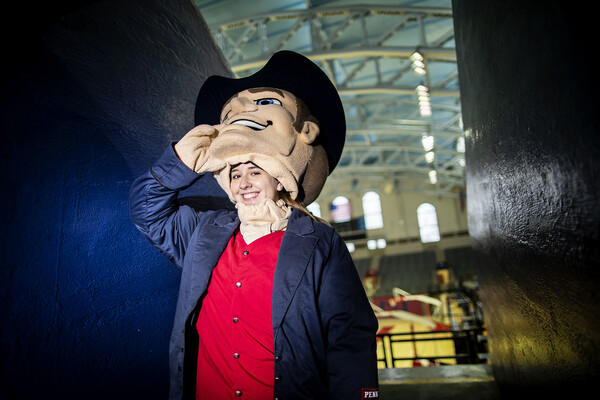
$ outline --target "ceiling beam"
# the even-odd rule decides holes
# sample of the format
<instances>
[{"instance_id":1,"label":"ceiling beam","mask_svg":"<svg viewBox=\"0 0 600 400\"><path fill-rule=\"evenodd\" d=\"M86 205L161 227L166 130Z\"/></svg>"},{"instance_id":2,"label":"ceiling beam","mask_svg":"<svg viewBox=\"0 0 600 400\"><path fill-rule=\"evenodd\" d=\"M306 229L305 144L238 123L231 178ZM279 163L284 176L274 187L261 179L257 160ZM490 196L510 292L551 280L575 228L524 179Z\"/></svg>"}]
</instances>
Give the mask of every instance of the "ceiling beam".
<instances>
[{"instance_id":1,"label":"ceiling beam","mask_svg":"<svg viewBox=\"0 0 600 400\"><path fill-rule=\"evenodd\" d=\"M355 6L349 5L342 8L338 7L318 7L306 9L272 12L253 15L249 17L242 17L214 24L210 24L209 28L213 30L225 30L236 29L245 25L252 24L254 20L267 20L271 21L286 20L302 18L320 18L358 14L363 14L387 16L411 16L415 18L422 16L428 18L452 18L452 12L451 8L441 7L414 7L392 6L382 6L378 5L374 6L358 5Z\"/></svg>"},{"instance_id":2,"label":"ceiling beam","mask_svg":"<svg viewBox=\"0 0 600 400\"><path fill-rule=\"evenodd\" d=\"M372 47L366 47L331 49L326 51L304 52L305 56L313 61L323 61L345 59L372 57L397 58L408 59L415 51L417 47L405 46L378 46ZM454 48L430 47L419 47L419 52L425 56L430 57L443 58L451 60L456 60L456 52ZM231 70L235 73L239 73L248 70L260 68L268 61L269 56L261 56L256 58L241 61L231 65Z\"/></svg>"}]
</instances>

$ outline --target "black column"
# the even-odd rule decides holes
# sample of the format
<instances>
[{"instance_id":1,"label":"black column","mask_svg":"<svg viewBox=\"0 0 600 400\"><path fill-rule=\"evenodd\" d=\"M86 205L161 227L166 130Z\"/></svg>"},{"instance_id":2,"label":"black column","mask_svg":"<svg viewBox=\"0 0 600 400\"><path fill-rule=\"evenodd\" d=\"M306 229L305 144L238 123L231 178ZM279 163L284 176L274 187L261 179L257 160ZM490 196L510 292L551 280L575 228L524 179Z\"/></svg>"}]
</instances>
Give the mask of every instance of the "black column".
<instances>
[{"instance_id":1,"label":"black column","mask_svg":"<svg viewBox=\"0 0 600 400\"><path fill-rule=\"evenodd\" d=\"M600 137L596 118L597 66L593 60L597 29L593 10L562 1L487 1L453 0L462 105L467 147L466 158L469 228L478 266L494 374L507 398L555 398L573 395L581 389L595 389L600 361L599 241L600 223L600 166Z\"/></svg>"}]
</instances>

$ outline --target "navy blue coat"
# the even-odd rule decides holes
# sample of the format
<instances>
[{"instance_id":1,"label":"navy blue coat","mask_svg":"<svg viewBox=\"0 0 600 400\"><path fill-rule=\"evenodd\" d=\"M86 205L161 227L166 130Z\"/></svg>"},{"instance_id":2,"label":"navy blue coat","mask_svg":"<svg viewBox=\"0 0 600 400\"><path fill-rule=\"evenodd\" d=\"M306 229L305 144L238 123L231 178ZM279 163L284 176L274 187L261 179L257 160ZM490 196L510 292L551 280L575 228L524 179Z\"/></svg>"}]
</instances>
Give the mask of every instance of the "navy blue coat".
<instances>
[{"instance_id":1,"label":"navy blue coat","mask_svg":"<svg viewBox=\"0 0 600 400\"><path fill-rule=\"evenodd\" d=\"M376 334L378 324L367 298L350 255L343 241L334 229L294 210L284 233L275 269L272 298L272 318L275 354L275 398L288 399L363 399L363 389L377 389ZM195 381L198 336L195 327L196 318L214 267L239 223L236 211L226 210L198 212L187 206L177 206L177 193L198 179L198 175L183 165L170 146L147 174L137 179L131 188L130 207L132 219L142 234L163 254L182 269L179 297L170 345L171 386L169 395L174 399L193 398L195 391Z\"/></svg>"}]
</instances>

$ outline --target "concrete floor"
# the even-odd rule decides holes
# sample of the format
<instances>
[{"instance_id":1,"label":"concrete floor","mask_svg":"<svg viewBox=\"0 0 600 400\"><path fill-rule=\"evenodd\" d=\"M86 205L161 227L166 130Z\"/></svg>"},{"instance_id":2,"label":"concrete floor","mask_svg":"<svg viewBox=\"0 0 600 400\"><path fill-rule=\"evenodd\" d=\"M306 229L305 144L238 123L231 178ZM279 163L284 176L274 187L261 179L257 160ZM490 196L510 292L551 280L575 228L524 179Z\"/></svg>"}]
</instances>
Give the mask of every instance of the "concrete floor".
<instances>
[{"instance_id":1,"label":"concrete floor","mask_svg":"<svg viewBox=\"0 0 600 400\"><path fill-rule=\"evenodd\" d=\"M380 397L383 400L400 400L404 399L417 400L466 400L500 400L502 397L495 382L489 365L480 364L476 365L461 365L432 367L410 368L379 369Z\"/></svg>"}]
</instances>

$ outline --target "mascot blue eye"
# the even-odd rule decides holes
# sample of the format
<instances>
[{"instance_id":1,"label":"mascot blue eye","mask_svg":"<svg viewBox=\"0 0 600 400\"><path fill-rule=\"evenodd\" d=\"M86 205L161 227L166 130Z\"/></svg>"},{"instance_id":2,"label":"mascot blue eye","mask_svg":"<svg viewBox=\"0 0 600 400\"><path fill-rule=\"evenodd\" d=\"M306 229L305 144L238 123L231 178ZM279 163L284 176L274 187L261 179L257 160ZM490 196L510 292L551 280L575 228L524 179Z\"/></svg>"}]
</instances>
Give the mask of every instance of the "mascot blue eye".
<instances>
[{"instance_id":1,"label":"mascot blue eye","mask_svg":"<svg viewBox=\"0 0 600 400\"><path fill-rule=\"evenodd\" d=\"M279 105L283 104L278 99L270 98L264 98L262 99L256 100L256 104L260 106L261 105L269 105L274 104Z\"/></svg>"}]
</instances>

